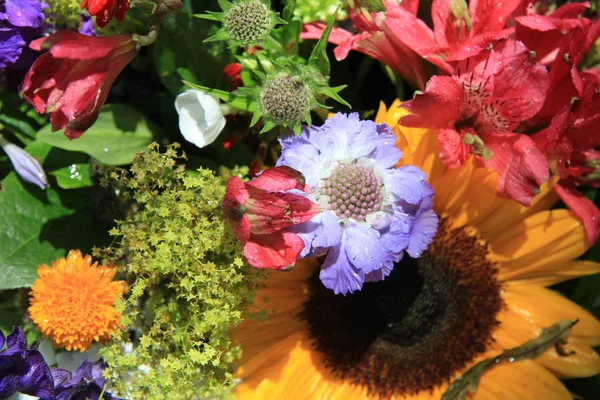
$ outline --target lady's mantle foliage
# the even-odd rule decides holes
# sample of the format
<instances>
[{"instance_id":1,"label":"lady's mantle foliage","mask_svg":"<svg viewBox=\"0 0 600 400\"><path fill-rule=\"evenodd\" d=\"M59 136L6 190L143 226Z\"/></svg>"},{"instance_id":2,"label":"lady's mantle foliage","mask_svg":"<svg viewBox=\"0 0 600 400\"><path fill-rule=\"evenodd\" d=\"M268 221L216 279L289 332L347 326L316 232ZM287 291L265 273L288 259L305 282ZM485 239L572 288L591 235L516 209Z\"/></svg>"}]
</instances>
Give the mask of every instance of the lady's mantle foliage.
<instances>
[{"instance_id":1,"label":"lady's mantle foliage","mask_svg":"<svg viewBox=\"0 0 600 400\"><path fill-rule=\"evenodd\" d=\"M135 157L130 172L113 173L114 184L125 184L120 189L134 198L138 211L121 222L111 233L120 238L120 242L103 251L103 256L124 267L123 272L131 285L128 297L118 307L123 313L122 326L135 327L137 334L133 339L127 330L104 350L103 357L109 365L109 372L116 382L118 392L130 398L159 399L190 399L192 393L200 397L226 397L235 383L229 372L229 364L239 357L241 349L230 341L230 329L241 322L242 310L253 301L253 288L261 273L243 264L240 246L225 222L221 210L221 200L225 194L225 182L206 169L193 174L186 173L184 166L178 163L183 157L171 146L163 155L157 151L157 145L151 145L150 150ZM137 343L131 352L123 352L122 341L133 341Z\"/></svg>"}]
</instances>

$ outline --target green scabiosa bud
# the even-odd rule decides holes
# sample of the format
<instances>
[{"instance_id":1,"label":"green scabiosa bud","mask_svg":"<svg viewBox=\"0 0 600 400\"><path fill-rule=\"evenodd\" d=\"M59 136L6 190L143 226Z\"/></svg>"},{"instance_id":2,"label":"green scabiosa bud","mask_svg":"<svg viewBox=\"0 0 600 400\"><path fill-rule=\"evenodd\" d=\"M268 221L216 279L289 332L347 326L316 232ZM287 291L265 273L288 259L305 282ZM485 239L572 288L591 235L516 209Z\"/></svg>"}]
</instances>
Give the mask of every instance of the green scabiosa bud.
<instances>
[{"instance_id":1,"label":"green scabiosa bud","mask_svg":"<svg viewBox=\"0 0 600 400\"><path fill-rule=\"evenodd\" d=\"M259 106L265 119L270 120L277 125L288 125L292 126L301 123L306 120L308 114L312 107L312 92L308 85L299 77L283 73L267 79L260 93L259 100Z\"/></svg>"},{"instance_id":2,"label":"green scabiosa bud","mask_svg":"<svg viewBox=\"0 0 600 400\"><path fill-rule=\"evenodd\" d=\"M198 17L221 22L223 26L216 34L205 40L208 41L225 40L231 44L246 47L251 47L255 45L261 45L269 36L273 27L279 23L286 23L277 14L271 10L269 2L264 0L239 0L232 3L226 0L219 0L219 4L224 12L220 13L210 12L208 14L196 15Z\"/></svg>"}]
</instances>

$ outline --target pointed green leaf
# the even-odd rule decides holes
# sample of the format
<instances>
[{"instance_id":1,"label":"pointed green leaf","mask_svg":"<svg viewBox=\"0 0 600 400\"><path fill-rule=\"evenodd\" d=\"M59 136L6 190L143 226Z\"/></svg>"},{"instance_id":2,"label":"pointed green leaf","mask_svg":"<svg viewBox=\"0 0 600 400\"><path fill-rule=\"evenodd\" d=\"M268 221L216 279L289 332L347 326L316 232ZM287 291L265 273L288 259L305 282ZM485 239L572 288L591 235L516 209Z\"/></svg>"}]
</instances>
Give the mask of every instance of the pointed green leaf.
<instances>
[{"instance_id":1,"label":"pointed green leaf","mask_svg":"<svg viewBox=\"0 0 600 400\"><path fill-rule=\"evenodd\" d=\"M193 88L215 96L220 99L224 101L237 109L253 112L256 107L255 101L247 95L243 94L237 94L217 89L215 89L191 83L187 81L182 81L187 85Z\"/></svg>"},{"instance_id":2,"label":"pointed green leaf","mask_svg":"<svg viewBox=\"0 0 600 400\"><path fill-rule=\"evenodd\" d=\"M386 11L386 8L382 0L358 0L359 4L363 7L372 12L381 12Z\"/></svg>"},{"instance_id":3,"label":"pointed green leaf","mask_svg":"<svg viewBox=\"0 0 600 400\"><path fill-rule=\"evenodd\" d=\"M340 7L339 5L338 7L328 23L326 28L323 33L321 37L313 49L308 61L308 65L317 68L325 77L329 76L330 70L330 65L329 60L326 53L326 47L330 33Z\"/></svg>"},{"instance_id":4,"label":"pointed green leaf","mask_svg":"<svg viewBox=\"0 0 600 400\"><path fill-rule=\"evenodd\" d=\"M194 14L194 17L202 19L220 22L223 22L224 19L222 13L219 13L211 12L210 11L206 14Z\"/></svg>"},{"instance_id":5,"label":"pointed green leaf","mask_svg":"<svg viewBox=\"0 0 600 400\"><path fill-rule=\"evenodd\" d=\"M254 112L252 119L250 123L250 125L251 127L255 125L259 120L261 116L262 113L261 112L257 110L258 111Z\"/></svg>"},{"instance_id":6,"label":"pointed green leaf","mask_svg":"<svg viewBox=\"0 0 600 400\"><path fill-rule=\"evenodd\" d=\"M263 127L260 132L261 134L269 131L275 128L277 125L271 121L265 121Z\"/></svg>"},{"instance_id":7,"label":"pointed green leaf","mask_svg":"<svg viewBox=\"0 0 600 400\"><path fill-rule=\"evenodd\" d=\"M204 40L203 42L224 41L227 41L229 38L229 34L224 30L220 30L215 34L205 39Z\"/></svg>"},{"instance_id":8,"label":"pointed green leaf","mask_svg":"<svg viewBox=\"0 0 600 400\"><path fill-rule=\"evenodd\" d=\"M463 374L454 380L442 397L442 400L465 400L468 395L474 393L477 389L480 379L485 371L502 362L516 362L525 359L532 359L536 358L542 354L552 346L557 344L570 334L572 327L579 321L562 320L548 328L542 329L540 336L514 348L505 350L497 356L483 360L476 364Z\"/></svg>"},{"instance_id":9,"label":"pointed green leaf","mask_svg":"<svg viewBox=\"0 0 600 400\"><path fill-rule=\"evenodd\" d=\"M352 108L351 105L340 96L339 96L338 92L342 90L348 86L346 85L339 85L341 86L333 87L326 87L319 90L319 93L325 94L325 95L343 105L349 108Z\"/></svg>"},{"instance_id":10,"label":"pointed green leaf","mask_svg":"<svg viewBox=\"0 0 600 400\"><path fill-rule=\"evenodd\" d=\"M286 5L283 10L282 15L283 20L290 22L294 16L294 12L296 7L297 0L288 0L287 4Z\"/></svg>"}]
</instances>

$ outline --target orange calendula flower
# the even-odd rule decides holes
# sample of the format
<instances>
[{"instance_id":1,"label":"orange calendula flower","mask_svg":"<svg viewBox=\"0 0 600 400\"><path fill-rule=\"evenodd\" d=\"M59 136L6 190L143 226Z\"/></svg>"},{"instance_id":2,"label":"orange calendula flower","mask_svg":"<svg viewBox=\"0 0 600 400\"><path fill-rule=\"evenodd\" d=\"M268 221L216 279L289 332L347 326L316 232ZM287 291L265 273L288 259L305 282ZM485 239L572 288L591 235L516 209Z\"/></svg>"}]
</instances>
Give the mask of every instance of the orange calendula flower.
<instances>
[{"instance_id":1,"label":"orange calendula flower","mask_svg":"<svg viewBox=\"0 0 600 400\"><path fill-rule=\"evenodd\" d=\"M84 351L90 347L92 341L101 341L109 339L118 325L120 314L115 308L114 304L117 298L128 290L125 281L112 281L117 269L113 267L100 265L96 262L92 264L92 257L88 255L83 256L79 250L71 250L66 258L61 258L55 261L52 266L42 265L37 269L39 277L31 288L31 304L29 311L32 319L45 336L50 336L55 346L67 349Z\"/></svg>"}]
</instances>

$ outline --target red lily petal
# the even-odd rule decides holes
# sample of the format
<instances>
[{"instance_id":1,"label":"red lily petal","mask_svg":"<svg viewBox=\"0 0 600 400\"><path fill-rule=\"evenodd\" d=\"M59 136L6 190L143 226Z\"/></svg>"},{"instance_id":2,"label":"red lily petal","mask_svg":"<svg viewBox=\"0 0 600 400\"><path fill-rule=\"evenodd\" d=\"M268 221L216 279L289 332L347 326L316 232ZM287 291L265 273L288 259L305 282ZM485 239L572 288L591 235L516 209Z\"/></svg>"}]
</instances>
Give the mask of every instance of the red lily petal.
<instances>
[{"instance_id":1,"label":"red lily petal","mask_svg":"<svg viewBox=\"0 0 600 400\"><path fill-rule=\"evenodd\" d=\"M440 157L443 163L450 168L457 168L464 164L471 156L470 147L463 143L461 135L455 130L451 128L444 128L439 130L438 139L440 146Z\"/></svg>"},{"instance_id":2,"label":"red lily petal","mask_svg":"<svg viewBox=\"0 0 600 400\"><path fill-rule=\"evenodd\" d=\"M494 0L471 0L469 3L469 11L472 19L474 34L478 34L486 32L491 32L498 31L505 27L506 24L522 1L520 0L504 0L501 2Z\"/></svg>"},{"instance_id":3,"label":"red lily petal","mask_svg":"<svg viewBox=\"0 0 600 400\"><path fill-rule=\"evenodd\" d=\"M595 243L600 233L600 211L596 205L579 191L570 182L561 180L555 186L556 192L563 201L569 208L582 222L584 226L588 243L592 245Z\"/></svg>"},{"instance_id":4,"label":"red lily petal","mask_svg":"<svg viewBox=\"0 0 600 400\"><path fill-rule=\"evenodd\" d=\"M546 156L551 170L563 178L569 177L568 167L570 156L573 150L573 146L567 137L567 130L569 118L570 107L566 107L557 114L552 119L551 123L548 127L537 133L531 136L537 146Z\"/></svg>"},{"instance_id":5,"label":"red lily petal","mask_svg":"<svg viewBox=\"0 0 600 400\"><path fill-rule=\"evenodd\" d=\"M288 232L277 232L269 235L252 235L249 241L245 244L243 252L250 265L257 268L280 269L285 269L294 265L300 253L304 249L305 243L298 235Z\"/></svg>"},{"instance_id":6,"label":"red lily petal","mask_svg":"<svg viewBox=\"0 0 600 400\"><path fill-rule=\"evenodd\" d=\"M471 38L455 45L450 48L448 57L446 58L446 62L458 61L473 57L488 49L490 45L498 41L499 40L508 38L510 35L514 33L514 28L507 29L491 32L487 32L474 36Z\"/></svg>"},{"instance_id":7,"label":"red lily petal","mask_svg":"<svg viewBox=\"0 0 600 400\"><path fill-rule=\"evenodd\" d=\"M298 189L304 191L308 189L306 185L304 176L299 172L287 166L281 166L277 167L271 168L264 171L254 179L246 183L258 189L274 192L279 191L284 191L292 189Z\"/></svg>"},{"instance_id":8,"label":"red lily petal","mask_svg":"<svg viewBox=\"0 0 600 400\"><path fill-rule=\"evenodd\" d=\"M498 173L497 188L498 194L515 200L524 205L529 206L533 198L538 191L541 185L549 179L549 173L547 160L537 148L531 138L525 135L512 133L504 134L489 134L482 138L485 144L493 153L491 159L484 164Z\"/></svg>"},{"instance_id":9,"label":"red lily petal","mask_svg":"<svg viewBox=\"0 0 600 400\"><path fill-rule=\"evenodd\" d=\"M442 76L433 76L427 84L425 93L416 95L412 100L402 103L401 107L406 109L412 113L405 116L400 119L400 123L405 126L414 127L422 127L436 129L446 128L451 123L457 121L460 117L460 106L463 100L464 92L462 87L457 81L450 77Z\"/></svg>"}]
</instances>

